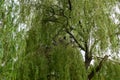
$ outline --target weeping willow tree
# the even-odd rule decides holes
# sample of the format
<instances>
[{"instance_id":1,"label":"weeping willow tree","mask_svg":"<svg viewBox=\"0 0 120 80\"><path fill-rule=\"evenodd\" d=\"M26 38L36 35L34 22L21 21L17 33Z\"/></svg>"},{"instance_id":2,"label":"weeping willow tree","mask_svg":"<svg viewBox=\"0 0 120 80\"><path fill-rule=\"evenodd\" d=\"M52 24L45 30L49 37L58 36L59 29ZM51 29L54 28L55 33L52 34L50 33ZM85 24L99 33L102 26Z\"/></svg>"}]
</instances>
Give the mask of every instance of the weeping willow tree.
<instances>
[{"instance_id":1,"label":"weeping willow tree","mask_svg":"<svg viewBox=\"0 0 120 80\"><path fill-rule=\"evenodd\" d=\"M116 80L120 79L119 70L120 72L120 65L119 60L117 56L119 53L119 25L115 24L115 22L110 18L112 9L118 2L114 0L109 0L109 2L106 0L91 0L93 1L85 0L20 0L16 1L14 0L2 0L0 3L0 42L0 54L1 52L0 59L1 66L0 68L1 72L0 78L10 80L112 80ZM91 64L93 60L95 63Z\"/></svg>"}]
</instances>

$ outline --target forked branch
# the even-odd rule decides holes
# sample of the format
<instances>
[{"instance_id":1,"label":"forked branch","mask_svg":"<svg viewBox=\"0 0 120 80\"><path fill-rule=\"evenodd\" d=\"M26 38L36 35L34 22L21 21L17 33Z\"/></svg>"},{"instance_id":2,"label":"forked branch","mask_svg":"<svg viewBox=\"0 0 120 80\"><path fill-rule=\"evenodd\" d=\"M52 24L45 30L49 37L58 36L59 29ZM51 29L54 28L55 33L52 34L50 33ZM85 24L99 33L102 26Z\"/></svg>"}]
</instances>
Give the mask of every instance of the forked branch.
<instances>
[{"instance_id":1,"label":"forked branch","mask_svg":"<svg viewBox=\"0 0 120 80\"><path fill-rule=\"evenodd\" d=\"M101 68L103 64L103 62L107 60L108 56L106 54L103 59L102 59L97 67L93 70L91 72L88 76L88 80L90 80L94 77L95 73L98 73L96 72L100 71Z\"/></svg>"}]
</instances>

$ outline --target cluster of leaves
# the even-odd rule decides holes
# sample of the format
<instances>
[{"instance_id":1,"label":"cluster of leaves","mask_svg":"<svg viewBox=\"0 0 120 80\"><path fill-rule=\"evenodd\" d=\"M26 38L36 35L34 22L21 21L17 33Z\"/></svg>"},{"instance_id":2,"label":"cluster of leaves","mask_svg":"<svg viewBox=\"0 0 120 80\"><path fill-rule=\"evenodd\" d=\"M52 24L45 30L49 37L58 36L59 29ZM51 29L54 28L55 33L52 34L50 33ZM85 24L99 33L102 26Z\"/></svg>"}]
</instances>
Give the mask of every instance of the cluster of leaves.
<instances>
[{"instance_id":1,"label":"cluster of leaves","mask_svg":"<svg viewBox=\"0 0 120 80\"><path fill-rule=\"evenodd\" d=\"M109 48L113 53L118 50L119 46L118 34L119 30L118 26L110 19L110 8L115 4L115 0L111 0L108 2L105 0L91 0L93 1L85 0L19 0L17 3L13 0L5 0L7 1L2 0L0 3L0 17L2 24L0 30L0 53L1 53L0 57L0 61L1 65L0 68L1 72L0 79L15 80L87 80L85 79L91 80L93 77L93 80L112 80L116 80L120 79L118 71L120 67L119 64L108 60L106 60L106 56L100 59L93 59L93 56L100 55L104 55ZM92 60L96 60L92 67L90 64ZM85 56L82 57L81 52L82 50Z\"/></svg>"}]
</instances>

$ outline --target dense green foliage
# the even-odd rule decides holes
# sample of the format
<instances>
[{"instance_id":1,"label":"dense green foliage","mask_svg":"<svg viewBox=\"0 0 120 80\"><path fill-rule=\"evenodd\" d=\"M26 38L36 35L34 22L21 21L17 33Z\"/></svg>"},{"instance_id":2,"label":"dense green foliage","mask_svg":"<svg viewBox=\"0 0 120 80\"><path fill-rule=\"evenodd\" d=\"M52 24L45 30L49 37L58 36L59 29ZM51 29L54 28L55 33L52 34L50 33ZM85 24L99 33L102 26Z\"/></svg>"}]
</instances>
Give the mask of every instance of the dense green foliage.
<instances>
[{"instance_id":1,"label":"dense green foliage","mask_svg":"<svg viewBox=\"0 0 120 80\"><path fill-rule=\"evenodd\" d=\"M1 0L0 3L0 65L0 80L58 80L114 80L120 80L119 70L120 72L120 65L119 60L117 56L119 53L119 35L120 29L119 25L115 24L113 20L110 18L112 9L116 4L117 0L78 0L16 0L18 1L12 0ZM94 64L91 65L92 60L94 60Z\"/></svg>"}]
</instances>

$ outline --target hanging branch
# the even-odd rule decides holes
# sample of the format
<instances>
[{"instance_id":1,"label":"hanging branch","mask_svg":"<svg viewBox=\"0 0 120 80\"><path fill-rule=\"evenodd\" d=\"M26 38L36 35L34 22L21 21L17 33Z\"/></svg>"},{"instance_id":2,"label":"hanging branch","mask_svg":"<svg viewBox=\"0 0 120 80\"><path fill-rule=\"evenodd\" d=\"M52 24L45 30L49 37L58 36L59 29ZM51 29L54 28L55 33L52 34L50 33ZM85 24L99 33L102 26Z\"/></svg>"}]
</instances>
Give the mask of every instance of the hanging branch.
<instances>
[{"instance_id":1,"label":"hanging branch","mask_svg":"<svg viewBox=\"0 0 120 80\"><path fill-rule=\"evenodd\" d=\"M108 56L106 54L103 59L102 59L97 67L93 70L91 72L88 76L88 80L91 80L94 76L96 72L97 74L98 70L99 72L102 66L104 61L107 60Z\"/></svg>"}]
</instances>

